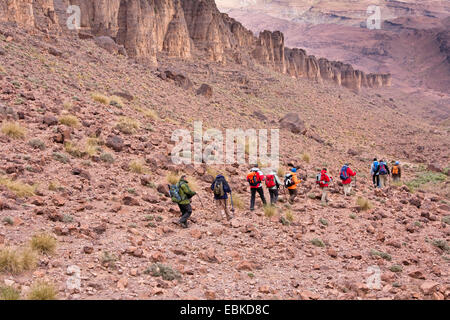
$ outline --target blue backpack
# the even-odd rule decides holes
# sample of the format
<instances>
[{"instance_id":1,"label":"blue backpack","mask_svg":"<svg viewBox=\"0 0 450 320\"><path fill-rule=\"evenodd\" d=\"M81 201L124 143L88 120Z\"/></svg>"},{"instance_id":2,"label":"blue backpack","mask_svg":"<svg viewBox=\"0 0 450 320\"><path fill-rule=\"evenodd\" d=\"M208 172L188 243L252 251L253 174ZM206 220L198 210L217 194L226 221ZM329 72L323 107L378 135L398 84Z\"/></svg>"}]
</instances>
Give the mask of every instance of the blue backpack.
<instances>
[{"instance_id":1,"label":"blue backpack","mask_svg":"<svg viewBox=\"0 0 450 320\"><path fill-rule=\"evenodd\" d=\"M347 171L348 167L344 165L341 170L340 172L340 176L341 180L347 180L349 176L348 177Z\"/></svg>"},{"instance_id":2,"label":"blue backpack","mask_svg":"<svg viewBox=\"0 0 450 320\"><path fill-rule=\"evenodd\" d=\"M168 185L169 189L169 193L171 198L173 202L178 203L182 201L183 199L182 191L180 191L180 184L179 183L172 185Z\"/></svg>"},{"instance_id":3,"label":"blue backpack","mask_svg":"<svg viewBox=\"0 0 450 320\"><path fill-rule=\"evenodd\" d=\"M377 172L379 166L379 162L378 161L374 161L376 162L373 162L373 167L372 171L373 173Z\"/></svg>"}]
</instances>

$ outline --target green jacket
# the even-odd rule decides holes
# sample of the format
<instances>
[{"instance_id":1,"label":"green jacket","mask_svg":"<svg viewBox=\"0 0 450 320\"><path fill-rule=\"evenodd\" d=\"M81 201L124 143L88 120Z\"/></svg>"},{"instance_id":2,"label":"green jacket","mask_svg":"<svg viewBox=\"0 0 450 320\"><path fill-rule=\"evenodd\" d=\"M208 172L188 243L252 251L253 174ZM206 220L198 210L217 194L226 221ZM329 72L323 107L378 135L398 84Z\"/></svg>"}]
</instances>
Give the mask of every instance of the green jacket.
<instances>
[{"instance_id":1,"label":"green jacket","mask_svg":"<svg viewBox=\"0 0 450 320\"><path fill-rule=\"evenodd\" d=\"M179 204L186 205L186 204L190 204L190 198L194 196L196 193L189 188L188 182L184 180L180 180L179 182L180 188L180 195L183 200L179 202Z\"/></svg>"}]
</instances>

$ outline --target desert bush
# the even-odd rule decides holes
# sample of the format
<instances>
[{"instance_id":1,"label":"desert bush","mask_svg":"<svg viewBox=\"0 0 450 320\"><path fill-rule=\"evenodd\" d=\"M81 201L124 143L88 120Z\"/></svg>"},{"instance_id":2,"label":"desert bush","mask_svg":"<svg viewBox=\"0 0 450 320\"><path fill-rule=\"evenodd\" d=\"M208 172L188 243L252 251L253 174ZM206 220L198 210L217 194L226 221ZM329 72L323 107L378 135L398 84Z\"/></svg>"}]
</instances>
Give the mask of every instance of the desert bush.
<instances>
[{"instance_id":1,"label":"desert bush","mask_svg":"<svg viewBox=\"0 0 450 320\"><path fill-rule=\"evenodd\" d=\"M56 300L57 292L53 284L40 280L39 280L33 284L30 288L30 290L27 296L28 300Z\"/></svg>"},{"instance_id":2,"label":"desert bush","mask_svg":"<svg viewBox=\"0 0 450 320\"><path fill-rule=\"evenodd\" d=\"M170 266L158 263L154 263L144 272L151 275L155 277L161 277L165 280L170 281L176 279L181 279L181 276L179 272L171 267Z\"/></svg>"},{"instance_id":3,"label":"desert bush","mask_svg":"<svg viewBox=\"0 0 450 320\"><path fill-rule=\"evenodd\" d=\"M14 274L18 274L22 272L34 269L37 263L37 258L35 253L31 249L27 248L18 249L16 248L6 247L0 250L0 272L6 272Z\"/></svg>"},{"instance_id":4,"label":"desert bush","mask_svg":"<svg viewBox=\"0 0 450 320\"><path fill-rule=\"evenodd\" d=\"M284 177L285 171L282 167L279 167L277 170L277 174L279 178L280 176L280 178Z\"/></svg>"},{"instance_id":5,"label":"desert bush","mask_svg":"<svg viewBox=\"0 0 450 320\"><path fill-rule=\"evenodd\" d=\"M54 253L55 250L57 245L57 241L52 235L44 233L40 233L42 234L37 234L32 237L30 244L32 249L37 251L40 253L50 254Z\"/></svg>"},{"instance_id":6,"label":"desert bush","mask_svg":"<svg viewBox=\"0 0 450 320\"><path fill-rule=\"evenodd\" d=\"M442 222L448 224L450 224L450 215L449 215L442 217Z\"/></svg>"},{"instance_id":7,"label":"desert bush","mask_svg":"<svg viewBox=\"0 0 450 320\"><path fill-rule=\"evenodd\" d=\"M14 122L10 122L6 121L7 122L4 122L1 128L2 133L13 139L23 139L26 135L26 128L25 128L18 123Z\"/></svg>"},{"instance_id":8,"label":"desert bush","mask_svg":"<svg viewBox=\"0 0 450 320\"><path fill-rule=\"evenodd\" d=\"M7 216L3 218L2 221L4 223L9 225L13 225L14 223L12 218L8 216Z\"/></svg>"},{"instance_id":9,"label":"desert bush","mask_svg":"<svg viewBox=\"0 0 450 320\"><path fill-rule=\"evenodd\" d=\"M431 244L438 248L444 251L450 251L450 247L445 240L438 239L434 239Z\"/></svg>"},{"instance_id":10,"label":"desert bush","mask_svg":"<svg viewBox=\"0 0 450 320\"><path fill-rule=\"evenodd\" d=\"M392 257L387 253L375 250L371 250L370 253L373 256L379 256L384 259L390 261L392 260Z\"/></svg>"},{"instance_id":11,"label":"desert bush","mask_svg":"<svg viewBox=\"0 0 450 320\"><path fill-rule=\"evenodd\" d=\"M104 251L101 256L100 259L100 264L101 262L102 266L107 267L113 269L117 266L115 264L117 260L117 257L109 252L108 251Z\"/></svg>"},{"instance_id":12,"label":"desert bush","mask_svg":"<svg viewBox=\"0 0 450 320\"><path fill-rule=\"evenodd\" d=\"M373 206L367 198L362 197L358 197L356 202L358 206L359 206L361 210L365 211L371 209Z\"/></svg>"},{"instance_id":13,"label":"desert bush","mask_svg":"<svg viewBox=\"0 0 450 320\"><path fill-rule=\"evenodd\" d=\"M134 134L140 126L140 124L139 122L135 120L130 118L122 117L116 125L116 128L120 131L125 134Z\"/></svg>"},{"instance_id":14,"label":"desert bush","mask_svg":"<svg viewBox=\"0 0 450 320\"><path fill-rule=\"evenodd\" d=\"M429 171L424 171L426 172L421 172L416 178L405 183L411 191L412 190L416 189L428 183L436 183L443 182L447 180L447 176L446 174Z\"/></svg>"},{"instance_id":15,"label":"desert bush","mask_svg":"<svg viewBox=\"0 0 450 320\"><path fill-rule=\"evenodd\" d=\"M320 218L319 221L322 225L327 226L328 226L328 221L326 219L322 218Z\"/></svg>"},{"instance_id":16,"label":"desert bush","mask_svg":"<svg viewBox=\"0 0 450 320\"><path fill-rule=\"evenodd\" d=\"M0 185L3 185L8 189L19 197L19 198L32 196L34 195L36 190L36 186L35 185L33 186L29 185L17 180L15 181L5 177L0 177Z\"/></svg>"},{"instance_id":17,"label":"desert bush","mask_svg":"<svg viewBox=\"0 0 450 320\"><path fill-rule=\"evenodd\" d=\"M102 153L100 156L101 161L109 163L114 163L115 161L114 156L112 154L108 153Z\"/></svg>"},{"instance_id":18,"label":"desert bush","mask_svg":"<svg viewBox=\"0 0 450 320\"><path fill-rule=\"evenodd\" d=\"M70 162L70 159L64 154L56 152L55 151L52 155L53 159L60 162L65 164Z\"/></svg>"},{"instance_id":19,"label":"desert bush","mask_svg":"<svg viewBox=\"0 0 450 320\"><path fill-rule=\"evenodd\" d=\"M401 265L393 265L388 269L392 272L399 273L397 272L402 272L403 268Z\"/></svg>"},{"instance_id":20,"label":"desert bush","mask_svg":"<svg viewBox=\"0 0 450 320\"><path fill-rule=\"evenodd\" d=\"M59 118L59 123L70 127L78 127L80 123L77 117L73 115L65 115Z\"/></svg>"},{"instance_id":21,"label":"desert bush","mask_svg":"<svg viewBox=\"0 0 450 320\"><path fill-rule=\"evenodd\" d=\"M321 247L325 247L325 246L324 242L320 239L319 238L315 238L311 240L311 244L315 245L313 246Z\"/></svg>"},{"instance_id":22,"label":"desert bush","mask_svg":"<svg viewBox=\"0 0 450 320\"><path fill-rule=\"evenodd\" d=\"M129 170L132 172L140 174L147 173L148 171L145 166L144 162L141 160L136 160L138 159L130 161L129 166Z\"/></svg>"},{"instance_id":23,"label":"desert bush","mask_svg":"<svg viewBox=\"0 0 450 320\"><path fill-rule=\"evenodd\" d=\"M157 118L158 120L158 113L157 115L156 111L149 109L145 109L141 112L143 112L144 116L150 119L156 120Z\"/></svg>"},{"instance_id":24,"label":"desert bush","mask_svg":"<svg viewBox=\"0 0 450 320\"><path fill-rule=\"evenodd\" d=\"M31 140L30 140L28 144L33 148L36 149L45 150L46 146L44 142L41 140L36 138Z\"/></svg>"},{"instance_id":25,"label":"desert bush","mask_svg":"<svg viewBox=\"0 0 450 320\"><path fill-rule=\"evenodd\" d=\"M64 143L64 145L65 151L74 157L79 158L83 158L87 153L78 148L75 144L69 141L68 141Z\"/></svg>"},{"instance_id":26,"label":"desert bush","mask_svg":"<svg viewBox=\"0 0 450 320\"><path fill-rule=\"evenodd\" d=\"M265 205L263 209L264 211L265 216L269 218L273 217L276 213L277 210L275 206L271 205Z\"/></svg>"},{"instance_id":27,"label":"desert bush","mask_svg":"<svg viewBox=\"0 0 450 320\"><path fill-rule=\"evenodd\" d=\"M288 209L287 211L286 209L286 219L291 223L293 222L294 218L292 211L293 210Z\"/></svg>"},{"instance_id":28,"label":"desert bush","mask_svg":"<svg viewBox=\"0 0 450 320\"><path fill-rule=\"evenodd\" d=\"M106 95L98 93L93 93L91 96L94 101L107 105L110 103L110 99Z\"/></svg>"}]
</instances>

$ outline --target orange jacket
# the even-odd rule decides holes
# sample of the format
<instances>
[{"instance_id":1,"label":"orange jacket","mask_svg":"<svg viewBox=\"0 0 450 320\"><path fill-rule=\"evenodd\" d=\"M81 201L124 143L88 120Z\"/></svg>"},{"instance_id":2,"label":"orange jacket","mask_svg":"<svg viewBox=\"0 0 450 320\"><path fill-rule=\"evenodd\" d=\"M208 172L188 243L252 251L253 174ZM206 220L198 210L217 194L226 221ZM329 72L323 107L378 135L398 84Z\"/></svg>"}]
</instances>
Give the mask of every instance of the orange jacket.
<instances>
[{"instance_id":1,"label":"orange jacket","mask_svg":"<svg viewBox=\"0 0 450 320\"><path fill-rule=\"evenodd\" d=\"M295 184L287 188L292 190L297 189L297 184L298 184L302 181L298 179L295 173L291 172L292 176L292 180L294 183Z\"/></svg>"}]
</instances>

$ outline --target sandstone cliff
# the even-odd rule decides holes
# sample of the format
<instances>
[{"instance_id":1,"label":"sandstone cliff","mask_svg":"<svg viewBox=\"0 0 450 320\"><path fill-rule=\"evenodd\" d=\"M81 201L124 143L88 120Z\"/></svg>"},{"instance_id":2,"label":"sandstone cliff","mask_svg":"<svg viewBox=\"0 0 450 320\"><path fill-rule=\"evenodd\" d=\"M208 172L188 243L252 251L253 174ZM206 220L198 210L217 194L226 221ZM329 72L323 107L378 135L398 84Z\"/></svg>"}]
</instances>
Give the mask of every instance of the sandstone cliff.
<instances>
[{"instance_id":1,"label":"sandstone cliff","mask_svg":"<svg viewBox=\"0 0 450 320\"><path fill-rule=\"evenodd\" d=\"M193 55L200 55L209 60L221 63L232 62L247 65L257 63L281 73L287 74L295 78L306 78L318 81L327 80L357 91L362 87L380 87L390 85L391 79L389 74L366 74L361 71L353 69L350 65L309 56L301 49L285 47L284 35L280 32L262 31L257 38L240 23L219 11L213 0L47 0L9 0L0 4L0 21L11 21L29 27L36 26L44 30L57 21L53 4L78 5L81 10L81 31L97 36L109 36L126 48L127 53L138 61L156 65L158 53L164 53L172 57L189 58Z\"/></svg>"}]
</instances>

